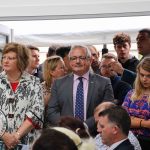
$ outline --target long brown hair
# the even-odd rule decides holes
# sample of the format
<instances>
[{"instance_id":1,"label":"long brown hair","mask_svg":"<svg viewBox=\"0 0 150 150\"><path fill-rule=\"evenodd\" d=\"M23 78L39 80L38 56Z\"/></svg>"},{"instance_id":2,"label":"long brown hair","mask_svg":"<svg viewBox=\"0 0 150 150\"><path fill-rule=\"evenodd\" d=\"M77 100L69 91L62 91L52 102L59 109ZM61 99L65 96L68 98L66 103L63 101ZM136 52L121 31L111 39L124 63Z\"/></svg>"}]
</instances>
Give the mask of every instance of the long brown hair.
<instances>
[{"instance_id":1,"label":"long brown hair","mask_svg":"<svg viewBox=\"0 0 150 150\"><path fill-rule=\"evenodd\" d=\"M135 100L140 99L143 94L145 90L145 89L142 84L140 80L140 68L141 68L150 73L150 57L146 57L138 64L137 69L137 77L136 77L134 86L135 88L134 92L131 97L132 100ZM150 96L149 98L149 103L150 101Z\"/></svg>"}]
</instances>

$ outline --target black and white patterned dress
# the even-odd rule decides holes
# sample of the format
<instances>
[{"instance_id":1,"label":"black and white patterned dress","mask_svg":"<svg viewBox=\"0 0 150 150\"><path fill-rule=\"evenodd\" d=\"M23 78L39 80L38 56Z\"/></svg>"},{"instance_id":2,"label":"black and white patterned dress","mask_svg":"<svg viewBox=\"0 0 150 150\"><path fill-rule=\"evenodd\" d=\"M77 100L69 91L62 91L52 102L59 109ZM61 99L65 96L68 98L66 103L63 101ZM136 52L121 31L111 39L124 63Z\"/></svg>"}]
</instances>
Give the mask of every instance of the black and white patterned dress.
<instances>
[{"instance_id":1,"label":"black and white patterned dress","mask_svg":"<svg viewBox=\"0 0 150 150\"><path fill-rule=\"evenodd\" d=\"M42 124L43 119L44 107L44 103L42 89L39 79L31 75L26 72L23 73L20 80L16 90L15 92L13 91L9 81L7 80L7 76L5 72L6 71L4 71L0 73L0 108L4 113L7 119L7 128L6 132L12 133L18 130L18 129L27 117L31 119L33 123L37 125L42 128L43 122ZM36 137L37 133L38 133L36 129L34 129L21 139L22 144L32 144L32 143Z\"/></svg>"}]
</instances>

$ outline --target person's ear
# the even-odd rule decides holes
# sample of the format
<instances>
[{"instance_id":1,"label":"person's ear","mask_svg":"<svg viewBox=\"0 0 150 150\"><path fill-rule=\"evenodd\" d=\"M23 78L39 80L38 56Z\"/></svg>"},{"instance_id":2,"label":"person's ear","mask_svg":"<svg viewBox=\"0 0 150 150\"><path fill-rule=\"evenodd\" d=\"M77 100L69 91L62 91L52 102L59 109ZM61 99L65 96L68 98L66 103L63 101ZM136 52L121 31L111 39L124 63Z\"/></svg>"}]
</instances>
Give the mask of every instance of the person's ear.
<instances>
[{"instance_id":1,"label":"person's ear","mask_svg":"<svg viewBox=\"0 0 150 150\"><path fill-rule=\"evenodd\" d=\"M54 71L51 70L50 73L51 76L54 76Z\"/></svg>"},{"instance_id":2,"label":"person's ear","mask_svg":"<svg viewBox=\"0 0 150 150\"><path fill-rule=\"evenodd\" d=\"M118 129L119 129L117 125L114 125L113 130L113 134L117 135L116 134L118 133Z\"/></svg>"}]
</instances>

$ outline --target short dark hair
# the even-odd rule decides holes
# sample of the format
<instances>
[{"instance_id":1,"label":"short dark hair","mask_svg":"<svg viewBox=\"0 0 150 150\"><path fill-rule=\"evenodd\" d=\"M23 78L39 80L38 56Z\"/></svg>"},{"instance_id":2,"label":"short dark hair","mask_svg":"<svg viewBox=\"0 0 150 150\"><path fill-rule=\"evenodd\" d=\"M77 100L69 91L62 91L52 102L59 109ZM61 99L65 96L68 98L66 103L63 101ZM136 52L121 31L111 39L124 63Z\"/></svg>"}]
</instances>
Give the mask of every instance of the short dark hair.
<instances>
[{"instance_id":1,"label":"short dark hair","mask_svg":"<svg viewBox=\"0 0 150 150\"><path fill-rule=\"evenodd\" d=\"M129 35L125 33L121 32L123 33L119 33L114 36L113 41L114 46L115 45L120 44L124 44L125 42L129 43L130 46L131 44L131 39Z\"/></svg>"},{"instance_id":2,"label":"short dark hair","mask_svg":"<svg viewBox=\"0 0 150 150\"><path fill-rule=\"evenodd\" d=\"M56 51L57 47L53 45L48 48L47 57L49 57L55 55L56 55Z\"/></svg>"},{"instance_id":3,"label":"short dark hair","mask_svg":"<svg viewBox=\"0 0 150 150\"><path fill-rule=\"evenodd\" d=\"M123 107L119 106L115 106L107 109L106 109L99 113L99 116L107 116L109 121L116 124L122 131L122 133L124 133L127 137L130 129L131 124L131 120L129 115L125 109Z\"/></svg>"},{"instance_id":4,"label":"short dark hair","mask_svg":"<svg viewBox=\"0 0 150 150\"><path fill-rule=\"evenodd\" d=\"M140 35L142 33L147 33L149 36L150 38L150 29L146 28L139 30Z\"/></svg>"},{"instance_id":5,"label":"short dark hair","mask_svg":"<svg viewBox=\"0 0 150 150\"><path fill-rule=\"evenodd\" d=\"M61 132L54 129L44 129L40 137L37 139L33 145L33 146L32 150L51 150L49 149L56 150L77 150L77 148L75 144L72 139L71 140L68 136Z\"/></svg>"},{"instance_id":6,"label":"short dark hair","mask_svg":"<svg viewBox=\"0 0 150 150\"><path fill-rule=\"evenodd\" d=\"M56 54L56 55L61 56L63 58L67 55L68 55L71 48L71 46L62 46L58 48L57 47Z\"/></svg>"}]
</instances>

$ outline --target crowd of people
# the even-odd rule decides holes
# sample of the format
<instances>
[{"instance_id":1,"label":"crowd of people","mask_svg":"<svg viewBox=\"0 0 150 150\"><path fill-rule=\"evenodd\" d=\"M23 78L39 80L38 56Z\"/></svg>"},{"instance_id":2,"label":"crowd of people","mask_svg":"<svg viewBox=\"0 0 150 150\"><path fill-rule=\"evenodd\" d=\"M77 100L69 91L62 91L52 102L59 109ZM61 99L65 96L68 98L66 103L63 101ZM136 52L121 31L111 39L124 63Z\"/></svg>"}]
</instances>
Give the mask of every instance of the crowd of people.
<instances>
[{"instance_id":1,"label":"crowd of people","mask_svg":"<svg viewBox=\"0 0 150 150\"><path fill-rule=\"evenodd\" d=\"M20 149L33 150L47 150L51 149L60 150L133 150L147 150L150 146L150 108L149 104L150 98L150 29L144 29L139 31L136 39L138 52L143 56L140 60L130 54L131 40L129 35L125 33L118 33L113 37L113 42L116 55L112 54L108 52L102 55L101 60L99 58L100 54L94 46L90 45L56 46L51 46L48 51L46 60L41 64L39 64L40 51L37 47L30 45L25 45L13 42L6 44L2 52L2 59L1 61L2 67L0 75L0 109L6 121L1 120L0 125L0 148L3 150L18 150L21 145Z\"/></svg>"}]
</instances>

